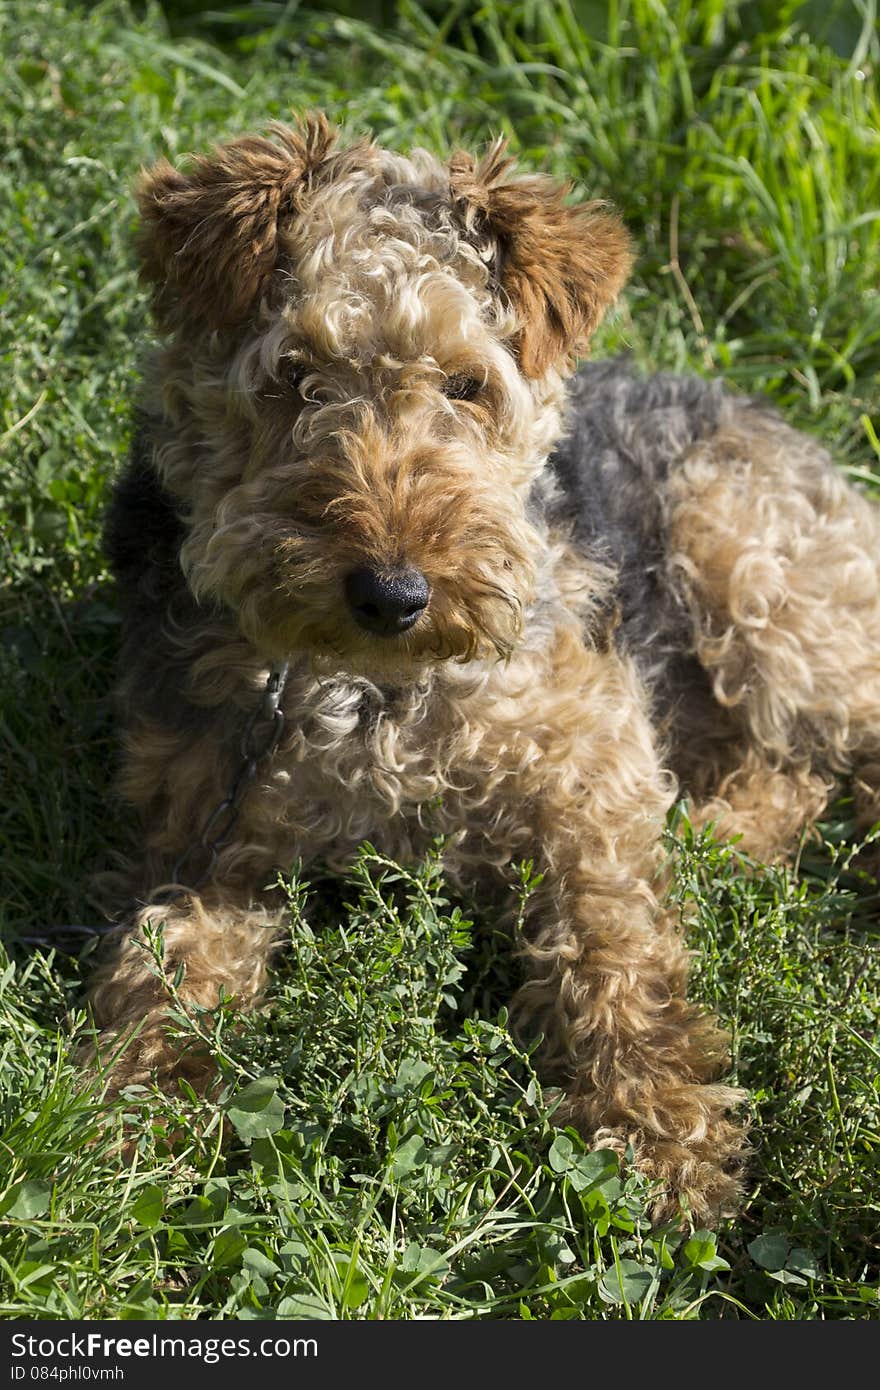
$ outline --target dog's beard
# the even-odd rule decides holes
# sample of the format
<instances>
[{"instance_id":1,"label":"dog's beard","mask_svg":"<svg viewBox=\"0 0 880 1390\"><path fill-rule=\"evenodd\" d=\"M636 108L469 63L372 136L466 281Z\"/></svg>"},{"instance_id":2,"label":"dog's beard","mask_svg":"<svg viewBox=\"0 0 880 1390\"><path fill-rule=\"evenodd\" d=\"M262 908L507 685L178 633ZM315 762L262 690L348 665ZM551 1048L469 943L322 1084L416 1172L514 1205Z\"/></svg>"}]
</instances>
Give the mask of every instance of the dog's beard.
<instances>
[{"instance_id":1,"label":"dog's beard","mask_svg":"<svg viewBox=\"0 0 880 1390\"><path fill-rule=\"evenodd\" d=\"M460 528L441 548L436 545L434 528L426 523L419 535L404 537L398 549L391 534L383 534L379 549L363 531L293 523L290 515L215 516L212 526L194 527L180 554L193 593L199 600L219 601L234 614L240 629L262 655L283 660L297 652L359 672L411 672L440 663L496 660L508 657L518 642L523 614L533 597L535 560L541 540L523 518L488 515L474 507L470 538ZM428 606L407 631L393 635L374 634L361 627L345 598L345 577L361 565L380 571L395 567L401 553L424 574L431 590Z\"/></svg>"},{"instance_id":2,"label":"dog's beard","mask_svg":"<svg viewBox=\"0 0 880 1390\"><path fill-rule=\"evenodd\" d=\"M448 662L463 663L504 659L511 654L519 636L524 599L506 587L484 583L479 597L450 596L435 586L427 609L407 632L388 636L374 635L360 628L347 608L325 590L294 588L289 581L279 586L252 582L237 597L233 607L240 630L260 652L277 661L304 654L321 671L335 670L357 675L410 678L429 667Z\"/></svg>"}]
</instances>

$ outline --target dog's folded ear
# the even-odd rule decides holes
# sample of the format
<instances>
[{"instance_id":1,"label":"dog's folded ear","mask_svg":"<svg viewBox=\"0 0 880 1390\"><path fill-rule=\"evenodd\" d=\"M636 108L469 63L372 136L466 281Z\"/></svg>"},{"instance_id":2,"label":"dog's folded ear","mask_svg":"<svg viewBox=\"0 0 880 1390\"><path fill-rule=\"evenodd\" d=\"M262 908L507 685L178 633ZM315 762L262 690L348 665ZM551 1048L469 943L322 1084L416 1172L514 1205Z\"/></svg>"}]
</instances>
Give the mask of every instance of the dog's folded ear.
<instances>
[{"instance_id":1,"label":"dog's folded ear","mask_svg":"<svg viewBox=\"0 0 880 1390\"><path fill-rule=\"evenodd\" d=\"M523 374L537 379L553 366L568 365L586 353L590 338L627 280L633 259L630 237L618 215L598 201L572 205L566 201L569 189L542 175L508 178L515 161L505 154L505 141L498 141L478 164L467 152L455 153L449 163L451 192L466 226L478 235L490 235L497 243L496 279L522 320L515 346Z\"/></svg>"},{"instance_id":2,"label":"dog's folded ear","mask_svg":"<svg viewBox=\"0 0 880 1390\"><path fill-rule=\"evenodd\" d=\"M270 127L273 138L244 137L216 147L211 153L195 158L184 173L162 160L142 173L134 189L142 220L136 239L143 279L152 287L154 310L160 329L168 332L183 324L216 328L245 322L266 287L277 263L279 221L294 211L310 174L327 158L337 136L322 114L307 116L296 129L277 124Z\"/></svg>"}]
</instances>

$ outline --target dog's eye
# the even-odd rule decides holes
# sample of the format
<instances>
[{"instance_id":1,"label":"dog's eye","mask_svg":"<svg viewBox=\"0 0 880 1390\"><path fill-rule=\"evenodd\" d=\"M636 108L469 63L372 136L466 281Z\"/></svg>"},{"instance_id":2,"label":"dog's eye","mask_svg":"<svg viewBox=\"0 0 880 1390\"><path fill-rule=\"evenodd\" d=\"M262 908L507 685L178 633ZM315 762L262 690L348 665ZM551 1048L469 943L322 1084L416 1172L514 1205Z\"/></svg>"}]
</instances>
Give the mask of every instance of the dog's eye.
<instances>
[{"instance_id":1,"label":"dog's eye","mask_svg":"<svg viewBox=\"0 0 880 1390\"><path fill-rule=\"evenodd\" d=\"M447 378L442 388L444 394L448 399L458 401L473 401L480 391L482 383L475 378L464 374L457 374Z\"/></svg>"},{"instance_id":2,"label":"dog's eye","mask_svg":"<svg viewBox=\"0 0 880 1390\"><path fill-rule=\"evenodd\" d=\"M284 372L284 380L286 384L292 391L300 392L303 381L310 369L309 365L306 361L293 358L287 360Z\"/></svg>"}]
</instances>

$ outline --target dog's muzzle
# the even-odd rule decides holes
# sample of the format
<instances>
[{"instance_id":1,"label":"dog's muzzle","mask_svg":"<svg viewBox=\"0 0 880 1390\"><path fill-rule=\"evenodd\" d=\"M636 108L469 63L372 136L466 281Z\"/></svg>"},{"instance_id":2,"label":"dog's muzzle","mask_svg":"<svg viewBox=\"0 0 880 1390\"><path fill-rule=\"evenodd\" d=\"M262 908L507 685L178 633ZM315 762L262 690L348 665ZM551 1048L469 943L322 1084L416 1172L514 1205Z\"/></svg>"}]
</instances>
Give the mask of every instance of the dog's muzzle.
<instances>
[{"instance_id":1,"label":"dog's muzzle","mask_svg":"<svg viewBox=\"0 0 880 1390\"><path fill-rule=\"evenodd\" d=\"M380 572L363 565L349 573L344 582L345 595L354 619L360 627L374 635L388 637L399 635L411 628L428 606L430 598L430 587L425 576L416 568L401 568Z\"/></svg>"}]
</instances>

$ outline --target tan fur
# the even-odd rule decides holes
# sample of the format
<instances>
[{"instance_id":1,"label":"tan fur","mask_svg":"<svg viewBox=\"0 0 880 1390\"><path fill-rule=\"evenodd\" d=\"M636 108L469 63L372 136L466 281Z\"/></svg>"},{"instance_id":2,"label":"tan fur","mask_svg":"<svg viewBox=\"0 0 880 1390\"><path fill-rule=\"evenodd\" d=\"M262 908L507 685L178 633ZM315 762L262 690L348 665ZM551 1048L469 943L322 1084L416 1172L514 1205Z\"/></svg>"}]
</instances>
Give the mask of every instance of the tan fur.
<instances>
[{"instance_id":1,"label":"tan fur","mask_svg":"<svg viewBox=\"0 0 880 1390\"><path fill-rule=\"evenodd\" d=\"M95 1020L103 1028L101 1060L113 1066L113 1085L144 1085L154 1079L161 1087L182 1078L195 1087L205 1088L217 1071L206 1046L189 1043L184 1051L169 1045L168 1010L173 1001L170 987L156 974L158 968L147 952L144 927L161 936L165 979L172 983L179 969L183 969L185 1007L212 1011L221 1003L221 991L241 1008L254 1007L266 984L266 964L278 942L277 922L267 911L238 909L207 894L170 905L146 905L135 914L127 934L116 936L91 985L90 1001ZM192 1014L204 1032L204 1017ZM120 997L127 1001L121 1010Z\"/></svg>"},{"instance_id":2,"label":"tan fur","mask_svg":"<svg viewBox=\"0 0 880 1390\"><path fill-rule=\"evenodd\" d=\"M443 832L451 882L504 897L513 861L529 858L543 875L521 945L528 976L515 1005L524 1034L543 1033L546 1073L565 1088L559 1116L593 1141L632 1151L658 1184L657 1211L709 1222L735 1203L744 1129L730 1114L743 1093L718 1081L726 1056L724 1031L685 998L689 962L678 921L663 904L662 826L676 794L634 665L613 644L614 568L577 553L565 527L543 525L529 501L563 427L564 378L627 274L629 242L613 214L565 202L565 192L542 179L517 177L499 145L481 163L457 154L447 166L422 150L404 158L364 142L342 151L318 118L303 129L232 142L179 173L162 164L141 178L141 249L164 340L147 374L149 465L182 524L174 593L161 613L145 616L142 594L157 578L148 567L130 599L133 673L123 678L126 757L122 785L144 828L128 883L140 905L118 934L91 992L116 1086L182 1074L205 1083L205 1056L178 1057L166 1033L167 992L135 942L146 920L163 921L167 981L182 967L179 995L211 1010L225 989L245 1008L260 999L280 904L266 886L298 857L344 867L367 836L395 858L411 860ZM866 807L877 802L880 701L877 511L832 477L800 435L757 416L701 444L669 477L666 502L672 547L669 575L691 617L695 650L714 684L716 716L700 714L689 741L698 812L768 855L792 840L840 772L856 766ZM272 662L289 660L285 733L274 755L260 763L205 890L156 896L237 774L241 724L258 705ZM380 640L359 625L345 596L345 577L359 567L416 566L431 586L428 608L404 635ZM167 693L151 704L144 693L154 662ZM147 652L140 651L137 622L148 623Z\"/></svg>"},{"instance_id":3,"label":"tan fur","mask_svg":"<svg viewBox=\"0 0 880 1390\"><path fill-rule=\"evenodd\" d=\"M310 176L327 157L336 138L322 117L307 120L297 131L276 125L274 142L261 137L245 137L215 149L211 155L197 158L186 176L162 160L142 174L135 190L143 224L137 241L142 256L142 277L154 287L154 308L161 324L171 327L183 316L212 328L238 324L251 310L277 265L279 220L294 211Z\"/></svg>"},{"instance_id":4,"label":"tan fur","mask_svg":"<svg viewBox=\"0 0 880 1390\"><path fill-rule=\"evenodd\" d=\"M521 368L527 378L540 378L561 360L568 364L588 350L589 340L628 277L633 261L630 239L618 216L598 202L569 206L564 199L570 191L542 176L507 178L514 161L504 155L504 142L500 142L476 165L468 153L459 151L450 162L452 192L465 204L466 216L477 216L499 241L500 282L517 311L521 325L516 341Z\"/></svg>"},{"instance_id":5,"label":"tan fur","mask_svg":"<svg viewBox=\"0 0 880 1390\"><path fill-rule=\"evenodd\" d=\"M694 450L668 485L673 564L693 615L696 653L712 679L715 700L728 712L739 739L735 760L720 768L721 776L700 815L743 837L745 846L764 859L782 855L823 809L841 773L852 768L861 779L864 824L876 818L877 763L880 746L880 518L877 507L846 485L818 444L773 418L757 414L741 419Z\"/></svg>"}]
</instances>

